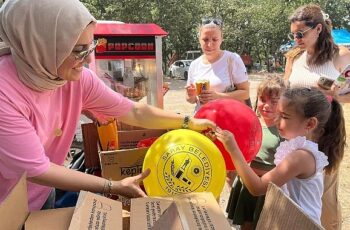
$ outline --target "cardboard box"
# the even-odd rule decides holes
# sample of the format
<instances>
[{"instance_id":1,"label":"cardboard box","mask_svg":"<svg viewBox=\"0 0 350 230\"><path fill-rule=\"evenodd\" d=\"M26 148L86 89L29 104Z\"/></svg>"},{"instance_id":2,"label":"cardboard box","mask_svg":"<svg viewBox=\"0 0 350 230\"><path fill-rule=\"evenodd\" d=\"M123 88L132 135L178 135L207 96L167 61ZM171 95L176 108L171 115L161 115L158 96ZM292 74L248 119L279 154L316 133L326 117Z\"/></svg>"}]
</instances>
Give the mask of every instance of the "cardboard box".
<instances>
[{"instance_id":1,"label":"cardboard box","mask_svg":"<svg viewBox=\"0 0 350 230\"><path fill-rule=\"evenodd\" d=\"M86 124L82 124L82 130L84 146L85 161L84 165L88 168L93 168L100 167L100 160L98 146L98 134L96 125L92 123L88 123ZM166 130L143 129L141 130L136 130L118 131L118 140L120 149L131 149L136 148L138 142L141 140L153 137L158 137L168 131Z\"/></svg>"},{"instance_id":2,"label":"cardboard box","mask_svg":"<svg viewBox=\"0 0 350 230\"><path fill-rule=\"evenodd\" d=\"M7 197L0 205L0 229L23 229L23 225L25 230L63 230L72 229L76 230L95 229L122 229L123 224L122 217L122 207L120 202L112 200L102 196L87 192L82 191L81 190L76 208L65 208L46 210L37 211L30 213L28 207L26 177L24 174L19 181Z\"/></svg>"},{"instance_id":3,"label":"cardboard box","mask_svg":"<svg viewBox=\"0 0 350 230\"><path fill-rule=\"evenodd\" d=\"M166 229L170 230L187 229L210 229L231 230L231 229L222 211L211 193L195 193L180 195L174 197L164 198L137 198L132 200L131 212L123 211L121 203L93 193L81 191L75 208L66 208L37 211L30 213L28 209L27 199L26 176L24 175L7 197L0 205L0 225L1 229L20 229L31 230L45 230L43 229L63 230L72 229L76 230L97 229L95 230L110 229L138 230L145 229Z\"/></svg>"},{"instance_id":4,"label":"cardboard box","mask_svg":"<svg viewBox=\"0 0 350 230\"><path fill-rule=\"evenodd\" d=\"M201 193L194 193L178 195L173 197L165 198L137 198L131 200L131 209L130 230L151 229L183 230L196 229L210 229L231 230L230 224L228 222L212 193L203 192Z\"/></svg>"},{"instance_id":5,"label":"cardboard box","mask_svg":"<svg viewBox=\"0 0 350 230\"><path fill-rule=\"evenodd\" d=\"M136 130L122 131L118 131L118 135L119 147L121 149L130 149L135 148L137 147L137 143L141 140L153 137L158 137L167 132L166 130L142 129L144 130Z\"/></svg>"},{"instance_id":6,"label":"cardboard box","mask_svg":"<svg viewBox=\"0 0 350 230\"><path fill-rule=\"evenodd\" d=\"M154 225L160 218L163 213L174 201L170 199L160 198L136 198L131 200L130 221L130 230L135 229L139 230L144 229L151 229Z\"/></svg>"},{"instance_id":7,"label":"cardboard box","mask_svg":"<svg viewBox=\"0 0 350 230\"><path fill-rule=\"evenodd\" d=\"M38 211L30 213L28 208L27 193L27 186L26 177L24 174L22 177L12 190L5 200L0 204L0 223L1 229L22 229L23 225L26 230L38 230L45 229L64 230L68 229L69 223L73 213L73 208L68 208L56 209L52 210Z\"/></svg>"},{"instance_id":8,"label":"cardboard box","mask_svg":"<svg viewBox=\"0 0 350 230\"><path fill-rule=\"evenodd\" d=\"M43 229L58 230L65 230L69 228L70 223L74 210L73 206L69 208L64 208L45 210L37 211L30 213L25 223L25 229L28 230L39 230Z\"/></svg>"},{"instance_id":9,"label":"cardboard box","mask_svg":"<svg viewBox=\"0 0 350 230\"><path fill-rule=\"evenodd\" d=\"M100 159L101 165L102 177L114 180L120 180L127 177L134 176L142 172L142 167L145 155L148 149L149 148L141 148L139 149L132 149L124 150L108 151L100 152Z\"/></svg>"},{"instance_id":10,"label":"cardboard box","mask_svg":"<svg viewBox=\"0 0 350 230\"><path fill-rule=\"evenodd\" d=\"M283 191L273 183L269 183L268 190L265 198L265 202L257 224L256 229L261 230L269 229L274 230L282 229L289 230L299 229L318 230L325 229L318 224L307 215L295 202L285 195Z\"/></svg>"},{"instance_id":11,"label":"cardboard box","mask_svg":"<svg viewBox=\"0 0 350 230\"><path fill-rule=\"evenodd\" d=\"M140 130L145 128L130 125L123 123L117 120L117 128L119 131L132 130Z\"/></svg>"},{"instance_id":12,"label":"cardboard box","mask_svg":"<svg viewBox=\"0 0 350 230\"><path fill-rule=\"evenodd\" d=\"M167 131L165 130L134 130L130 131L118 131L119 141L120 150L108 151L102 151L99 153L101 170L102 177L114 180L120 180L127 177L134 176L141 173L143 164L144 158L147 152L148 148L136 148L137 143L141 140L152 137L157 137L161 135Z\"/></svg>"},{"instance_id":13,"label":"cardboard box","mask_svg":"<svg viewBox=\"0 0 350 230\"><path fill-rule=\"evenodd\" d=\"M123 224L122 219L122 205L120 202L109 199L105 197L88 192L84 191L80 191L79 197L69 226L69 230L98 229L122 229Z\"/></svg>"}]
</instances>

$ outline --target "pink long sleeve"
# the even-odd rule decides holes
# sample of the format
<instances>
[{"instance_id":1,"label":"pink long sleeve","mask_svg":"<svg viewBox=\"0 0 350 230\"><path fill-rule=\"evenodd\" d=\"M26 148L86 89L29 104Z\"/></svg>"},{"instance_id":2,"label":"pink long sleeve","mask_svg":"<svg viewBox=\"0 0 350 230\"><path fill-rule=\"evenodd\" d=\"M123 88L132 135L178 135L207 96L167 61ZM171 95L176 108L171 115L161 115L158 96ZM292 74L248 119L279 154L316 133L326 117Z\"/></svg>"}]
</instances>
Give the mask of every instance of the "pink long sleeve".
<instances>
[{"instance_id":1,"label":"pink long sleeve","mask_svg":"<svg viewBox=\"0 0 350 230\"><path fill-rule=\"evenodd\" d=\"M15 66L10 56L2 56L0 60L0 103L0 202L4 199L22 174L26 171L28 177L38 176L48 170L51 162L62 166L68 152L75 133L82 109L88 110L100 118L115 117L127 114L133 108L133 102L109 89L97 76L88 69L84 69L80 81L70 82L54 91L40 92L34 91L25 86L18 78ZM50 188L34 184L28 182L29 210L39 210L49 195ZM56 135L62 130L62 136Z\"/></svg>"}]
</instances>

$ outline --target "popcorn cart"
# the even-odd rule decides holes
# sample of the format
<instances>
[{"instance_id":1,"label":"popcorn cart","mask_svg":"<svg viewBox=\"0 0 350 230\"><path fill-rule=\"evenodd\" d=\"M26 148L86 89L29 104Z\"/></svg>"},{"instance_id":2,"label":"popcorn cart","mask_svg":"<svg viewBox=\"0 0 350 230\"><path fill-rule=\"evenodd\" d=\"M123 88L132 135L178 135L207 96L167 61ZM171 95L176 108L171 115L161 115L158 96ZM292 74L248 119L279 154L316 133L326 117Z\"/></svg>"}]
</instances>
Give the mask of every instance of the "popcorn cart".
<instances>
[{"instance_id":1,"label":"popcorn cart","mask_svg":"<svg viewBox=\"0 0 350 230\"><path fill-rule=\"evenodd\" d=\"M98 21L94 35L94 39L98 42L91 62L88 67L95 71L100 78L110 87L114 90L135 101L144 100L148 104L163 108L163 92L162 51L162 37L168 34L156 24L129 24L112 21Z\"/></svg>"}]
</instances>

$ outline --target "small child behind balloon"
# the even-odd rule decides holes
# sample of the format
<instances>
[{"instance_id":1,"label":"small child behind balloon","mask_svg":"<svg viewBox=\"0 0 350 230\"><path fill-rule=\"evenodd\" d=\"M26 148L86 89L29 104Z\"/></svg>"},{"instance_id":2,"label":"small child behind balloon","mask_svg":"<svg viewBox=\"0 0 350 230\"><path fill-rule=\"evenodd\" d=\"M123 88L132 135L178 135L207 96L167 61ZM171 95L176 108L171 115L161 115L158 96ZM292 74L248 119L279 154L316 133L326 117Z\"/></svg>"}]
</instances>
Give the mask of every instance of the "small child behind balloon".
<instances>
[{"instance_id":1,"label":"small child behind balloon","mask_svg":"<svg viewBox=\"0 0 350 230\"><path fill-rule=\"evenodd\" d=\"M266 193L269 182L272 182L283 189L303 210L308 216L321 225L320 219L322 206L321 198L323 193L323 168L327 173L338 168L343 155L342 149L345 145L345 126L342 108L338 102L332 98L327 98L320 90L313 88L293 88L285 91L278 102L277 109L278 114L277 125L280 136L286 139L277 149L274 162L276 167L260 177L252 170L246 162L231 132L218 128L216 131L217 138L222 142L226 149L231 155L238 174L251 194L258 196Z\"/></svg>"},{"instance_id":2,"label":"small child behind balloon","mask_svg":"<svg viewBox=\"0 0 350 230\"><path fill-rule=\"evenodd\" d=\"M262 145L255 159L251 162L250 166L258 176L261 176L275 167L274 160L274 155L278 146L283 139L279 134L276 126L277 110L277 103L281 95L286 88L283 79L276 75L271 75L264 79L258 86L255 110L262 126ZM232 188L226 211L227 211L229 219L232 219L232 223L236 225L241 225L241 229L251 229L255 228L257 222L264 203L265 196L254 196L250 194L246 186L242 183L241 179L237 177Z\"/></svg>"}]
</instances>

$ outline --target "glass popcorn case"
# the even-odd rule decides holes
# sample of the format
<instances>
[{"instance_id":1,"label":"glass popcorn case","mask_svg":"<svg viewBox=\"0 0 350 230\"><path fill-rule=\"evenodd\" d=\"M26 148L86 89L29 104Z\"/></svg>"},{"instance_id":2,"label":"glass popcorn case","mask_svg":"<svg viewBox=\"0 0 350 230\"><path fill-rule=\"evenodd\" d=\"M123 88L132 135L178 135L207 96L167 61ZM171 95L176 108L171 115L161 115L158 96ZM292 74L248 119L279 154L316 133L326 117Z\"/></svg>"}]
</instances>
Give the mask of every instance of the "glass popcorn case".
<instances>
[{"instance_id":1,"label":"glass popcorn case","mask_svg":"<svg viewBox=\"0 0 350 230\"><path fill-rule=\"evenodd\" d=\"M88 67L95 71L100 78L110 87L114 90L135 101L144 101L148 104L163 108L163 83L162 60L162 37L168 34L156 24L128 24L111 21L98 21L94 36L94 39L98 42L91 62Z\"/></svg>"}]
</instances>

